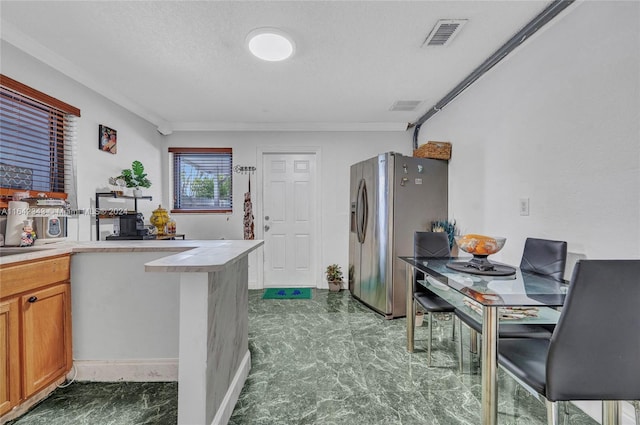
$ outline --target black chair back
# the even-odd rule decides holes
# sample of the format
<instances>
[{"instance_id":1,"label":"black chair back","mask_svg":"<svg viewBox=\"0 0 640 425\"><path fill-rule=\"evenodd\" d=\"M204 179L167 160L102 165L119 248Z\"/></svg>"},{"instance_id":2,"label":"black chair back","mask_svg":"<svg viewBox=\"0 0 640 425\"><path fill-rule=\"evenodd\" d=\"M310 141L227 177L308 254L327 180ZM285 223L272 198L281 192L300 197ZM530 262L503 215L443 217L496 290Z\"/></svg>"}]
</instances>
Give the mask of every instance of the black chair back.
<instances>
[{"instance_id":1,"label":"black chair back","mask_svg":"<svg viewBox=\"0 0 640 425\"><path fill-rule=\"evenodd\" d=\"M520 266L521 271L534 273L547 276L558 281L562 281L565 271L567 252L567 243L564 241L559 241L531 238L527 238L525 244L521 261Z\"/></svg>"},{"instance_id":2,"label":"black chair back","mask_svg":"<svg viewBox=\"0 0 640 425\"><path fill-rule=\"evenodd\" d=\"M414 232L414 257L429 257L433 258L450 256L450 250L448 236L446 232ZM417 276L414 276L414 291L419 291L422 286L417 284Z\"/></svg>"},{"instance_id":3,"label":"black chair back","mask_svg":"<svg viewBox=\"0 0 640 425\"><path fill-rule=\"evenodd\" d=\"M640 400L640 260L581 260L576 264L561 315L550 342L546 368L547 398L552 401L575 400Z\"/></svg>"}]
</instances>

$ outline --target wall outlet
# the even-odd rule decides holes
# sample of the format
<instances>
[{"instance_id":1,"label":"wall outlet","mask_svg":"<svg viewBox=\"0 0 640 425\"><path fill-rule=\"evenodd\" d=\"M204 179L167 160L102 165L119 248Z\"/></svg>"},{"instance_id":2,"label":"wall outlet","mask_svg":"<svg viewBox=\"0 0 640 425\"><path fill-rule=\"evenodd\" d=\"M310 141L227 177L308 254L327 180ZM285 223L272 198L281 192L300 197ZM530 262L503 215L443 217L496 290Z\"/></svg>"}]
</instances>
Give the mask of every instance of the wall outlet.
<instances>
[{"instance_id":1,"label":"wall outlet","mask_svg":"<svg viewBox=\"0 0 640 425\"><path fill-rule=\"evenodd\" d=\"M520 198L519 203L519 207L520 215L523 216L529 216L529 198Z\"/></svg>"}]
</instances>

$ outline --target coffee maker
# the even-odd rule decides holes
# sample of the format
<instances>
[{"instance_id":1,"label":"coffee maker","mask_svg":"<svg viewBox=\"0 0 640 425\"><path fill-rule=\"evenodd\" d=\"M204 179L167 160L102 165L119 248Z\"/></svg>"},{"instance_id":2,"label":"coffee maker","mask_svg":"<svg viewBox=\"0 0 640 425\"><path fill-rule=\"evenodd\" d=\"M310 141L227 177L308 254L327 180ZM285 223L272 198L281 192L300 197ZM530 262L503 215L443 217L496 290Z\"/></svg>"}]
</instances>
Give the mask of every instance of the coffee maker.
<instances>
[{"instance_id":1,"label":"coffee maker","mask_svg":"<svg viewBox=\"0 0 640 425\"><path fill-rule=\"evenodd\" d=\"M118 234L111 235L106 237L107 240L140 240L155 239L154 235L149 234L149 229L144 224L144 218L142 213L129 212L119 216L119 229Z\"/></svg>"}]
</instances>

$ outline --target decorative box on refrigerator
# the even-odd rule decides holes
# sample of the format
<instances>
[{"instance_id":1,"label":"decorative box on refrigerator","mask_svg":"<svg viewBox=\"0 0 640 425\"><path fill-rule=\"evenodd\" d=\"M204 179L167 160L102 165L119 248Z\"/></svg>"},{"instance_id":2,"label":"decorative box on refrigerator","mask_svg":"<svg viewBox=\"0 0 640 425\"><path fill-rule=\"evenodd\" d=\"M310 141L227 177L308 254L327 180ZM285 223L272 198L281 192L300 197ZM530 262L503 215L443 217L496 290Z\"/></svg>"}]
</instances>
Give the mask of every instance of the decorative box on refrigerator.
<instances>
[{"instance_id":1,"label":"decorative box on refrigerator","mask_svg":"<svg viewBox=\"0 0 640 425\"><path fill-rule=\"evenodd\" d=\"M350 191L349 288L353 296L389 319L406 316L406 285L405 266L397 257L413 255L413 235L415 231L429 231L433 221L448 218L448 162L440 160L409 157L394 153L386 153L351 166Z\"/></svg>"}]
</instances>

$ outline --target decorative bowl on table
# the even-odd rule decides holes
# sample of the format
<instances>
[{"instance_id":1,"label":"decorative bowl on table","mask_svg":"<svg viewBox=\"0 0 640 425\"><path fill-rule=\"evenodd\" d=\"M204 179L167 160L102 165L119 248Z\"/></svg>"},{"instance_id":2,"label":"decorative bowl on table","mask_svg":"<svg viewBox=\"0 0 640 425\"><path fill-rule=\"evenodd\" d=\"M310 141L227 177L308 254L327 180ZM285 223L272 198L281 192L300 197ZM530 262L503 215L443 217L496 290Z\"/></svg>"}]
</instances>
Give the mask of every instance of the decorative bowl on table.
<instances>
[{"instance_id":1,"label":"decorative bowl on table","mask_svg":"<svg viewBox=\"0 0 640 425\"><path fill-rule=\"evenodd\" d=\"M455 236L456 245L463 251L474 255L470 261L463 263L465 268L474 269L483 272L498 272L500 268L489 261L487 257L498 252L504 247L506 240L504 237L495 237L476 234L466 234L468 235Z\"/></svg>"}]
</instances>

